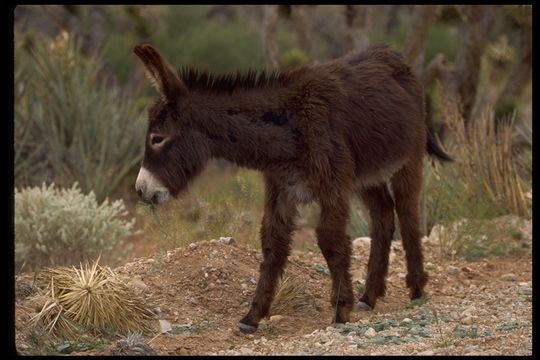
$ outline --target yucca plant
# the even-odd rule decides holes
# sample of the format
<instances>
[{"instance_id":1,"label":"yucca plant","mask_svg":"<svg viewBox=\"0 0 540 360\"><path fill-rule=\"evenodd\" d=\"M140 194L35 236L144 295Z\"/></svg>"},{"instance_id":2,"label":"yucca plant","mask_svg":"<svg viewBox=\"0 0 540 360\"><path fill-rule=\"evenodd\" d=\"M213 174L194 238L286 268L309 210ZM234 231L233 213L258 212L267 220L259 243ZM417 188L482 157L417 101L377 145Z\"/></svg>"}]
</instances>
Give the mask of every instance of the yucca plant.
<instances>
[{"instance_id":1,"label":"yucca plant","mask_svg":"<svg viewBox=\"0 0 540 360\"><path fill-rule=\"evenodd\" d=\"M108 195L114 193L130 171L134 169L142 157L145 126L143 117L129 99L116 87L107 83L101 76L102 60L101 56L86 57L80 53L78 44L64 31L56 40L48 44L43 40L36 39L29 47L16 46L16 90L17 98L15 120L16 135L15 140L16 174L21 173L32 154L22 149L39 151L44 161L54 174L54 181L61 185L67 185L77 181L85 192L93 190L100 201Z\"/></svg>"},{"instance_id":2,"label":"yucca plant","mask_svg":"<svg viewBox=\"0 0 540 360\"><path fill-rule=\"evenodd\" d=\"M125 334L136 331L147 332L153 331L150 324L153 314L143 298L128 286L128 284L108 267L98 265L99 259L91 265L87 263L78 267L64 268L50 268L39 274L39 281L48 284L46 291L47 300L41 311L30 319L30 324L35 328L46 331L51 335L62 338L73 338L82 331L90 331L96 334L113 331Z\"/></svg>"}]
</instances>

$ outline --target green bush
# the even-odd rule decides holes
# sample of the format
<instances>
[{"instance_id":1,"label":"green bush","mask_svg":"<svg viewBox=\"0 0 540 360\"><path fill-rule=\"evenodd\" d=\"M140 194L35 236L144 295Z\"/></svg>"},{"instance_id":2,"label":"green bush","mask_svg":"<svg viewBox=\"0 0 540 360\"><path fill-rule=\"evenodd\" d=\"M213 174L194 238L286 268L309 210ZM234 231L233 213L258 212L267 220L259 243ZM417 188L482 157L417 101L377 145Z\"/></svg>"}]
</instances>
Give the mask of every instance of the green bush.
<instances>
[{"instance_id":1,"label":"green bush","mask_svg":"<svg viewBox=\"0 0 540 360\"><path fill-rule=\"evenodd\" d=\"M104 261L114 261L123 256L128 249L126 248L115 251L125 237L131 235L135 220L126 218L128 213L122 200L111 202L107 199L99 205L93 192L84 195L76 184L67 189L55 188L54 184L47 186L43 183L41 187L37 187L15 190L15 261L17 270L38 268L44 266L74 265L86 259L94 258L100 255Z\"/></svg>"},{"instance_id":2,"label":"green bush","mask_svg":"<svg viewBox=\"0 0 540 360\"><path fill-rule=\"evenodd\" d=\"M264 64L262 45L258 34L250 30L246 22L241 19L224 23L214 19L205 19L206 13L206 7L198 6L169 6L169 14L165 22L158 32L156 42L157 47L174 67L189 65L215 72L229 72L239 70L246 70L250 68L261 68Z\"/></svg>"},{"instance_id":3,"label":"green bush","mask_svg":"<svg viewBox=\"0 0 540 360\"><path fill-rule=\"evenodd\" d=\"M290 69L299 66L307 64L309 61L309 56L301 50L296 48L291 49L285 52L281 55L281 61L283 69Z\"/></svg>"},{"instance_id":4,"label":"green bush","mask_svg":"<svg viewBox=\"0 0 540 360\"><path fill-rule=\"evenodd\" d=\"M52 43L37 39L28 47L16 46L15 59L15 86L16 92L15 115L15 185L20 186L37 185L46 180L64 186L78 182L85 193L93 190L99 201L109 195L114 194L139 163L142 157L145 127L144 114L139 112L131 100L122 94L119 89L107 84L100 71L102 63L100 56L88 58L79 53L77 44L65 32ZM47 168L52 176L43 179L41 168ZM35 166L37 161L42 166Z\"/></svg>"}]
</instances>

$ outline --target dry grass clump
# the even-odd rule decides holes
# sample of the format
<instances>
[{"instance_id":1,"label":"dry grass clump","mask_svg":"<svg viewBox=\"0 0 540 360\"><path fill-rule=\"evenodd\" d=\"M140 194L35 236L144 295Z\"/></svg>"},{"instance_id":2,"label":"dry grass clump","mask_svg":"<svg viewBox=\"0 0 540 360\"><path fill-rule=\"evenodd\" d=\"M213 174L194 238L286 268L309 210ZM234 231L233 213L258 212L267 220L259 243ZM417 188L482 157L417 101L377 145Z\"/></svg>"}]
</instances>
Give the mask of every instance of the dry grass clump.
<instances>
[{"instance_id":1,"label":"dry grass clump","mask_svg":"<svg viewBox=\"0 0 540 360\"><path fill-rule=\"evenodd\" d=\"M98 260L92 265L87 264L78 268L49 268L42 273L39 278L49 284L45 291L48 299L42 309L30 321L35 328L45 329L50 335L66 338L73 338L79 329L86 329L99 334L105 331L113 331L123 333L134 331L140 331L147 332L151 330L148 320L152 318L153 314L140 295L136 294L127 284L108 267L98 266Z\"/></svg>"},{"instance_id":2,"label":"dry grass clump","mask_svg":"<svg viewBox=\"0 0 540 360\"><path fill-rule=\"evenodd\" d=\"M306 293L300 281L290 276L283 276L279 282L277 288L273 303L272 304L268 316L279 315L285 315L293 313L300 313L306 310L311 306L312 300L311 296Z\"/></svg>"},{"instance_id":3,"label":"dry grass clump","mask_svg":"<svg viewBox=\"0 0 540 360\"><path fill-rule=\"evenodd\" d=\"M450 111L451 107L443 106L442 113L452 132L452 142L449 146L457 162L456 167L467 191L472 193L481 190L482 194L475 194L479 197L485 196L496 206L501 208L505 213L528 217L529 213L523 187L523 181L518 174L512 150L513 138L513 117L496 125L493 110L486 111L473 121L466 127L465 123L460 115Z\"/></svg>"}]
</instances>

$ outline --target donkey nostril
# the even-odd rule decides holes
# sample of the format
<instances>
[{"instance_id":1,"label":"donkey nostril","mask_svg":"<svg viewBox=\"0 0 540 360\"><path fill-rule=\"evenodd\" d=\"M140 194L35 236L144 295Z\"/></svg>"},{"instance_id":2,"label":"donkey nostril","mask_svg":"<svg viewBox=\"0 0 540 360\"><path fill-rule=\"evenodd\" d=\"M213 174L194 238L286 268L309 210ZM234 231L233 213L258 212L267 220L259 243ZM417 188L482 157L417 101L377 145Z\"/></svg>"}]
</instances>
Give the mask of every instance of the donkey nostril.
<instances>
[{"instance_id":1,"label":"donkey nostril","mask_svg":"<svg viewBox=\"0 0 540 360\"><path fill-rule=\"evenodd\" d=\"M137 193L139 196L140 197L142 197L143 193L141 189L139 189L138 188Z\"/></svg>"}]
</instances>

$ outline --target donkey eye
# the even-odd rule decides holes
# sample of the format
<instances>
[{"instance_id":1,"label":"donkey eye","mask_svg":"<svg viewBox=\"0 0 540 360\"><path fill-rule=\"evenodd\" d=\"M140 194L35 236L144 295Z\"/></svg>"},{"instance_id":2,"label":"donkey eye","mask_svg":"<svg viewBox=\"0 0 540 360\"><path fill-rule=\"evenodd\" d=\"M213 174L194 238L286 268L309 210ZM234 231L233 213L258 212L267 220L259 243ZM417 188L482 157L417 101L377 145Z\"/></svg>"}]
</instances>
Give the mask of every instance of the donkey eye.
<instances>
[{"instance_id":1,"label":"donkey eye","mask_svg":"<svg viewBox=\"0 0 540 360\"><path fill-rule=\"evenodd\" d=\"M150 141L152 146L161 144L165 139L165 137L160 135L154 134L153 133L150 137Z\"/></svg>"}]
</instances>

